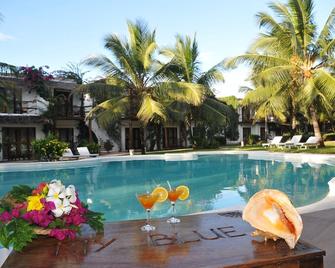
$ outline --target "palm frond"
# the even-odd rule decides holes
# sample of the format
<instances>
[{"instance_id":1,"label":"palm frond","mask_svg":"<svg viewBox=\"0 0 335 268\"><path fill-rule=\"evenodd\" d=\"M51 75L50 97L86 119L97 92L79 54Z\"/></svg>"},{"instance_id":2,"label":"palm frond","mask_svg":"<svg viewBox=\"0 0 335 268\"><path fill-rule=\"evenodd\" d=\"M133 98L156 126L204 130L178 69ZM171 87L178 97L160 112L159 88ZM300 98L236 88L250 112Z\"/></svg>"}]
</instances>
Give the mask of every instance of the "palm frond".
<instances>
[{"instance_id":1,"label":"palm frond","mask_svg":"<svg viewBox=\"0 0 335 268\"><path fill-rule=\"evenodd\" d=\"M190 83L182 82L162 82L159 86L157 90L162 94L163 94L174 100L191 104L196 106L201 104L203 100L204 93L207 89L205 87L199 84Z\"/></svg>"},{"instance_id":2,"label":"palm frond","mask_svg":"<svg viewBox=\"0 0 335 268\"><path fill-rule=\"evenodd\" d=\"M148 94L147 94L142 97L142 102L138 111L137 116L144 124L146 124L150 121L158 117L159 118L164 121L166 120L166 114L164 106L160 103L156 101Z\"/></svg>"},{"instance_id":3,"label":"palm frond","mask_svg":"<svg viewBox=\"0 0 335 268\"><path fill-rule=\"evenodd\" d=\"M224 61L224 65L227 69L231 69L236 68L238 64L246 63L247 64L253 66L259 66L260 69L269 67L273 67L279 65L289 65L290 61L286 59L277 57L272 55L263 55L259 54L255 53L257 54L246 54L231 58L225 59Z\"/></svg>"},{"instance_id":4,"label":"palm frond","mask_svg":"<svg viewBox=\"0 0 335 268\"><path fill-rule=\"evenodd\" d=\"M129 101L128 97L120 97L116 98L110 99L101 103L96 106L87 114L86 118L89 119L96 118L98 122L98 124L105 128L110 124L118 120L127 114L127 112L129 109Z\"/></svg>"}]
</instances>

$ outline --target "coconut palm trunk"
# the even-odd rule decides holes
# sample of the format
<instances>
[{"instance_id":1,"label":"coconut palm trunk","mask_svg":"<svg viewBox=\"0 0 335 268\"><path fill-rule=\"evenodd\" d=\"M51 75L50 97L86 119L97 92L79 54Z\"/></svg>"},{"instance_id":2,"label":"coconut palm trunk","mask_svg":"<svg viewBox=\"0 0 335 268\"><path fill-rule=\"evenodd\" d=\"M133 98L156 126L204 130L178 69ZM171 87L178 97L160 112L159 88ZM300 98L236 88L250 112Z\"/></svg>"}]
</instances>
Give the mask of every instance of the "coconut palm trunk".
<instances>
[{"instance_id":1,"label":"coconut palm trunk","mask_svg":"<svg viewBox=\"0 0 335 268\"><path fill-rule=\"evenodd\" d=\"M142 126L144 127L141 127L140 132L141 148L141 153L144 155L146 152L146 126Z\"/></svg>"},{"instance_id":2,"label":"coconut palm trunk","mask_svg":"<svg viewBox=\"0 0 335 268\"><path fill-rule=\"evenodd\" d=\"M268 135L269 134L268 131L268 119L267 115L265 115L264 120L264 124L265 132L264 130L265 134L264 132L265 136L265 141L267 141Z\"/></svg>"},{"instance_id":3,"label":"coconut palm trunk","mask_svg":"<svg viewBox=\"0 0 335 268\"><path fill-rule=\"evenodd\" d=\"M128 149L131 150L133 149L133 128L132 121L130 118L129 125L129 129L128 144Z\"/></svg>"},{"instance_id":4,"label":"coconut palm trunk","mask_svg":"<svg viewBox=\"0 0 335 268\"><path fill-rule=\"evenodd\" d=\"M314 133L314 135L320 139L320 146L323 147L324 147L324 142L322 138L322 137L318 120L314 105L311 105L309 109L310 110L310 114L312 122L313 129Z\"/></svg>"}]
</instances>

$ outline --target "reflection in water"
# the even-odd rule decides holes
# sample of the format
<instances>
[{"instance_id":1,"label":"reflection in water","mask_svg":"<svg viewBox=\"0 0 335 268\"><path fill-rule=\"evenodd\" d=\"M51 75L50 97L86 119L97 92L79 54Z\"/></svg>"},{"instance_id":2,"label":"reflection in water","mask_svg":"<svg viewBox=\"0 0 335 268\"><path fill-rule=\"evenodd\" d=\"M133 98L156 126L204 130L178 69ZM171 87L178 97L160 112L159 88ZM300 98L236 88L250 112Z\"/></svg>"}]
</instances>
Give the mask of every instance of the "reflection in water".
<instances>
[{"instance_id":1,"label":"reflection in water","mask_svg":"<svg viewBox=\"0 0 335 268\"><path fill-rule=\"evenodd\" d=\"M81 199L87 201L92 209L104 212L107 220L112 221L141 218L145 218L145 213L136 199L135 194L140 192L151 191L156 184L166 186L167 179L174 187L183 184L189 186L191 192L190 199L183 202L179 201L177 205L177 214L185 214L214 209L226 208L246 203L251 196L258 191L265 188L273 188L278 189L288 194L295 206L300 206L312 203L321 199L328 193L328 181L335 176L335 167L325 165L295 164L284 162L257 160L248 160L246 155L217 155L215 156L200 156L198 160L192 161L185 161L167 162L159 160L143 161L130 161L102 163L94 167L41 171L0 173L0 196L2 196L15 185L20 184L36 185L41 181L48 181L52 179L60 179L66 184L73 184L78 188ZM170 217L169 202L163 204L156 204L153 213L153 217Z\"/></svg>"}]
</instances>

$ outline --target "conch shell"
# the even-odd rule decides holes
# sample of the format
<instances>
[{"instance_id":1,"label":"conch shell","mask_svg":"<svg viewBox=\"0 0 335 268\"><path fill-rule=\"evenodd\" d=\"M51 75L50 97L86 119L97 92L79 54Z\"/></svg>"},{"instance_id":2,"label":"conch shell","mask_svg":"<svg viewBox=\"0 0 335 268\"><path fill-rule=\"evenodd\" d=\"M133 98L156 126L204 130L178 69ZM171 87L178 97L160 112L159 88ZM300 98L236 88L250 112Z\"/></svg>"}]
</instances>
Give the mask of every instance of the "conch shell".
<instances>
[{"instance_id":1,"label":"conch shell","mask_svg":"<svg viewBox=\"0 0 335 268\"><path fill-rule=\"evenodd\" d=\"M259 236L263 236L265 240L270 239L276 240L279 238L283 238L291 249L294 248L302 232L303 226L302 220L296 209L293 206L286 194L277 190L271 189L265 189L252 196L245 208L244 207L242 218L253 226L256 230L252 235Z\"/></svg>"}]
</instances>

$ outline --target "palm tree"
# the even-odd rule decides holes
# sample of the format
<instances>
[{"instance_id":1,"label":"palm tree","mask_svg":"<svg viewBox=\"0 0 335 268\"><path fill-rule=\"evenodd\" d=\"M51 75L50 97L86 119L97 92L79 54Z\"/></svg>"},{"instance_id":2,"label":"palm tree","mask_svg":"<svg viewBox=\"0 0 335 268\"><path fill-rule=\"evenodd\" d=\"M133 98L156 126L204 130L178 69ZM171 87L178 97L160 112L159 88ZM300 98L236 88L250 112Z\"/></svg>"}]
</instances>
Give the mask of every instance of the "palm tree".
<instances>
[{"instance_id":1,"label":"palm tree","mask_svg":"<svg viewBox=\"0 0 335 268\"><path fill-rule=\"evenodd\" d=\"M234 58L227 61L226 64L229 68L243 62L247 63L253 67L253 78L269 85L281 85L278 94L282 94L287 96L288 106L291 110L292 121L295 121L295 115L298 111L305 112L306 116L310 119L314 130L314 134L322 140L317 111L321 108L329 112L332 110L332 105L335 99L335 79L331 72L331 68L334 68L334 62L335 41L334 37L335 17L335 9L333 9L320 33L318 33L313 18L314 5L312 0L288 0L287 4L275 3L270 3L269 6L277 16L277 19L264 12L257 14L260 27L265 30L251 47L248 53Z\"/></svg>"},{"instance_id":2,"label":"palm tree","mask_svg":"<svg viewBox=\"0 0 335 268\"><path fill-rule=\"evenodd\" d=\"M105 39L105 48L109 50L113 56L113 60L103 55L91 57L86 60L87 64L100 69L106 77L102 83L94 83L87 87L102 88L109 91L110 98L96 105L90 112L88 117L96 117L100 125L106 125L121 118L125 118L129 120L129 148L133 149L132 138L133 140L132 121L139 120L142 124L142 132L148 123L156 120L163 121L167 120L167 112L165 108L165 103L173 101L198 105L202 102L204 90L202 86L186 82L165 81L163 78L167 66L159 64L156 58L157 44L155 40L155 31L150 31L145 23L136 20L136 23L128 22L128 39L122 39L115 34L108 35ZM142 133L142 145L144 147L143 137Z\"/></svg>"},{"instance_id":3,"label":"palm tree","mask_svg":"<svg viewBox=\"0 0 335 268\"><path fill-rule=\"evenodd\" d=\"M220 64L214 66L205 72L201 71L201 63L199 60L199 52L196 37L192 38L188 36L184 37L180 35L177 35L174 47L161 49L161 54L165 56L170 60L166 67L166 74L168 79L172 81L185 82L203 86L205 93L203 102L199 105L195 106L191 104L186 104L181 107L174 107L179 104L171 103L169 108L173 107L173 109L179 116L179 120L181 120L187 124L192 138L192 121L209 121L213 118L216 123L220 124L224 126L229 124L230 120L234 119L234 111L227 105L223 102L215 98L212 88L214 84L224 82L224 78L220 68L221 68Z\"/></svg>"},{"instance_id":4,"label":"palm tree","mask_svg":"<svg viewBox=\"0 0 335 268\"><path fill-rule=\"evenodd\" d=\"M287 96L280 94L281 90L277 87L273 85L266 86L260 85L253 89L248 90L245 96L241 102L242 106L252 107L255 108L255 112L254 119L255 122L264 119L265 125L265 137L269 136L268 135L268 119L271 115L276 118L281 122L285 122L287 116L286 113L287 110L286 99Z\"/></svg>"}]
</instances>

